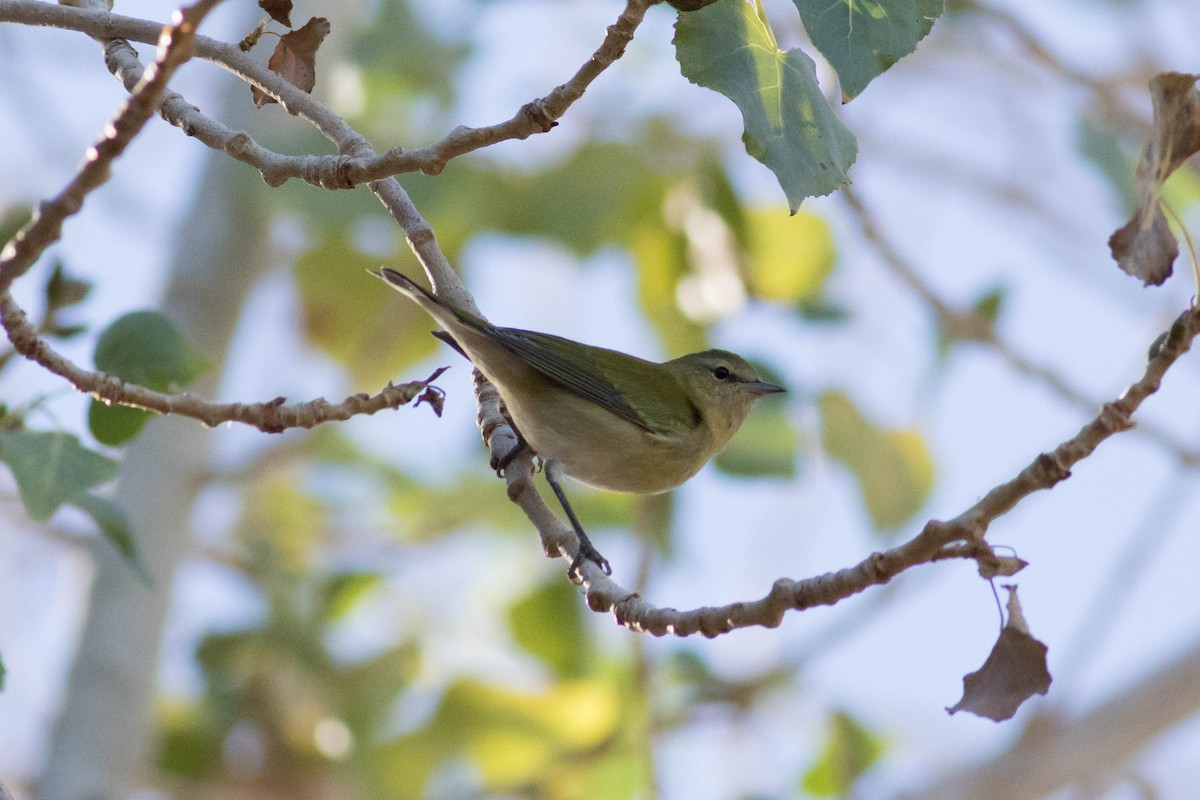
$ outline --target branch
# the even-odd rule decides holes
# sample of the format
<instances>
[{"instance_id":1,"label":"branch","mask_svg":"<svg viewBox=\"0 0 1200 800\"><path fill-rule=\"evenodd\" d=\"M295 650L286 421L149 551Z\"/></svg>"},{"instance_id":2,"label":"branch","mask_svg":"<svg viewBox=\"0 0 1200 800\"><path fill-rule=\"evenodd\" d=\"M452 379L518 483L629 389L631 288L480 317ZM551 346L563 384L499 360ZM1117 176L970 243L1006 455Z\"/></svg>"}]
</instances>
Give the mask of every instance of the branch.
<instances>
[{"instance_id":1,"label":"branch","mask_svg":"<svg viewBox=\"0 0 1200 800\"><path fill-rule=\"evenodd\" d=\"M206 37L196 37L196 55L217 64L278 100L288 110L313 124L339 146L339 155L286 156L260 146L247 133L235 131L205 116L177 93L171 92L163 99L162 117L210 147L258 169L265 182L276 188L293 177L326 189L344 189L404 173L439 174L451 159L494 144L549 131L603 71L621 57L649 7L659 0L629 0L616 22L608 27L602 44L571 78L543 97L524 104L510 120L482 128L457 127L435 144L411 150L396 147L377 155L362 138L332 111L247 56L235 46ZM31 0L0 0L0 20L80 31L104 40L107 67L130 89L139 81L141 67L136 53L124 40L152 43L160 30L156 23L95 10L58 6Z\"/></svg>"},{"instance_id":2,"label":"branch","mask_svg":"<svg viewBox=\"0 0 1200 800\"><path fill-rule=\"evenodd\" d=\"M930 520L916 537L888 551L873 554L853 567L801 581L778 579L766 596L758 600L684 611L655 607L615 583L590 562L583 563L589 607L597 611L611 611L620 625L657 636L702 634L709 638L735 629L752 626L777 627L788 610L802 610L820 605L831 605L875 585L885 584L906 569L951 555L985 556L990 552L984 540L989 525L1035 491L1049 489L1069 477L1072 466L1090 455L1103 440L1134 427L1131 417L1144 400L1159 389L1164 374L1189 347L1200 330L1200 308L1193 306L1176 318L1159 352L1148 362L1142 377L1113 401L1104 404L1099 413L1074 436L1049 452L1040 454L1013 479L992 489L982 499L950 521ZM567 537L565 559L574 557L574 538Z\"/></svg>"},{"instance_id":3,"label":"branch","mask_svg":"<svg viewBox=\"0 0 1200 800\"><path fill-rule=\"evenodd\" d=\"M28 271L48 246L60 238L65 219L79 211L87 195L109 179L111 163L119 157L156 111L169 81L175 70L193 56L197 25L220 0L199 0L192 7L176 12L174 24L156 29L159 52L156 60L131 89L131 96L105 127L103 135L89 150L84 162L66 187L52 199L41 203L33 217L0 252L0 293L6 294L13 280Z\"/></svg>"},{"instance_id":4,"label":"branch","mask_svg":"<svg viewBox=\"0 0 1200 800\"><path fill-rule=\"evenodd\" d=\"M932 310L945 335L952 339L975 342L986 346L1017 371L1041 382L1068 402L1089 412L1098 404L1067 383L1060 375L1045 367L1037 364L1000 339L990 321L972 310L961 311L954 308L937 294L883 234L858 195L849 187L842 187L842 197L857 219L867 241L873 245L885 265ZM1200 467L1200 451L1180 444L1171 434L1152 424L1141 424L1137 430L1172 454L1185 467Z\"/></svg>"},{"instance_id":5,"label":"branch","mask_svg":"<svg viewBox=\"0 0 1200 800\"><path fill-rule=\"evenodd\" d=\"M360 414L373 414L384 409L398 409L426 390L446 368L438 369L425 380L408 382L397 386L390 383L376 395L358 393L335 405L321 398L287 406L283 397L260 403L213 403L190 393L166 394L124 381L108 373L85 370L52 349L37 333L35 328L9 294L0 295L0 318L17 352L67 380L78 390L89 394L106 403L124 405L165 414L175 414L197 419L210 428L228 422L244 423L267 433L278 433L293 427L311 428L320 423L345 420Z\"/></svg>"}]
</instances>

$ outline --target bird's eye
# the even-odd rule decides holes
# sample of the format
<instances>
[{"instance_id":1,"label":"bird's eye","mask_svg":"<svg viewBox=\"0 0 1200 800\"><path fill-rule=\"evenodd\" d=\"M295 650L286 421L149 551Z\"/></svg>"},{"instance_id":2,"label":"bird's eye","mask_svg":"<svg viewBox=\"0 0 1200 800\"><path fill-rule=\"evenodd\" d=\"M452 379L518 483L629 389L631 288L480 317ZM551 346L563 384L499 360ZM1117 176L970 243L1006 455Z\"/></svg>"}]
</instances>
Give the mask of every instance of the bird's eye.
<instances>
[{"instance_id":1,"label":"bird's eye","mask_svg":"<svg viewBox=\"0 0 1200 800\"><path fill-rule=\"evenodd\" d=\"M719 366L713 369L713 374L716 379L724 381L729 379L731 375L730 370L724 366Z\"/></svg>"}]
</instances>

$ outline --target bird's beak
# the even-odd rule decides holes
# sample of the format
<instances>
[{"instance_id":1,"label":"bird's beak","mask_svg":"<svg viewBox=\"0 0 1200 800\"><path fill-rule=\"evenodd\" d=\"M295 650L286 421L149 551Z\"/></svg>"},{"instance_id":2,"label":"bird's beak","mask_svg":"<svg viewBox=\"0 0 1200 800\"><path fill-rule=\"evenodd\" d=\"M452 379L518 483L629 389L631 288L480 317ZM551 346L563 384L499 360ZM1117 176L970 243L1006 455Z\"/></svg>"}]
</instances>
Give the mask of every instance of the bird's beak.
<instances>
[{"instance_id":1,"label":"bird's beak","mask_svg":"<svg viewBox=\"0 0 1200 800\"><path fill-rule=\"evenodd\" d=\"M785 388L775 384L758 380L760 381L748 381L742 384L746 389L755 394L760 396L769 394L787 392Z\"/></svg>"}]
</instances>

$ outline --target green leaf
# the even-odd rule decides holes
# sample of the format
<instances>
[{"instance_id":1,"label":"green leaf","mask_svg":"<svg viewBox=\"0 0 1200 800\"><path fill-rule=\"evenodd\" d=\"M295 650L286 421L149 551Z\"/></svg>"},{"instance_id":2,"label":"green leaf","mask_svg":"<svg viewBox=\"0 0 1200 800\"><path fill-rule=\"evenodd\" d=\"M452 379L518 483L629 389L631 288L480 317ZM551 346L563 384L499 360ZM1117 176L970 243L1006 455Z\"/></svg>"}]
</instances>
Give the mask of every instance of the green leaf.
<instances>
[{"instance_id":1,"label":"green leaf","mask_svg":"<svg viewBox=\"0 0 1200 800\"><path fill-rule=\"evenodd\" d=\"M12 472L27 512L34 521L46 521L62 503L77 503L95 486L112 479L116 474L119 465L113 459L83 447L76 436L60 432L28 431L0 432L0 461L7 463Z\"/></svg>"},{"instance_id":2,"label":"green leaf","mask_svg":"<svg viewBox=\"0 0 1200 800\"><path fill-rule=\"evenodd\" d=\"M88 295L92 288L91 282L67 275L61 260L57 260L45 287L45 301L48 308L54 311L81 303Z\"/></svg>"},{"instance_id":3,"label":"green leaf","mask_svg":"<svg viewBox=\"0 0 1200 800\"><path fill-rule=\"evenodd\" d=\"M121 445L134 438L155 413L146 410L118 405L109 405L93 398L89 403L87 420L89 429L95 439L102 444L115 447Z\"/></svg>"},{"instance_id":4,"label":"green leaf","mask_svg":"<svg viewBox=\"0 0 1200 800\"><path fill-rule=\"evenodd\" d=\"M509 626L515 641L519 647L540 659L552 668L559 677L566 678L578 677L584 673L589 657L582 607L578 594L571 584L556 577L516 601L509 609Z\"/></svg>"},{"instance_id":5,"label":"green leaf","mask_svg":"<svg viewBox=\"0 0 1200 800\"><path fill-rule=\"evenodd\" d=\"M828 194L847 181L847 171L858 153L855 139L819 91L813 61L800 50L780 51L766 20L759 16L755 6L741 0L720 0L705 8L678 16L674 44L683 75L693 82L731 98L742 112L745 128L743 139L747 152L773 170L794 214L805 197Z\"/></svg>"},{"instance_id":6,"label":"green leaf","mask_svg":"<svg viewBox=\"0 0 1200 800\"><path fill-rule=\"evenodd\" d=\"M161 392L174 392L187 385L211 368L210 362L187 342L166 315L151 310L127 313L112 323L99 337L94 356L95 368L115 375L123 380ZM88 422L90 432L101 443L112 446L124 444L139 433L153 413L142 409L109 404L93 399L89 405Z\"/></svg>"},{"instance_id":7,"label":"green leaf","mask_svg":"<svg viewBox=\"0 0 1200 800\"><path fill-rule=\"evenodd\" d=\"M7 672L2 655L0 655L0 692L3 692L5 688Z\"/></svg>"},{"instance_id":8,"label":"green leaf","mask_svg":"<svg viewBox=\"0 0 1200 800\"><path fill-rule=\"evenodd\" d=\"M620 722L621 692L609 681L565 681L534 695L469 679L461 679L449 687L432 719L423 727L380 747L379 796L425 798L425 785L441 762L471 759L487 796L518 793L518 788L535 783L549 788L570 780L574 792L547 791L545 796L594 796L579 781L586 778L601 745L614 736Z\"/></svg>"},{"instance_id":9,"label":"green leaf","mask_svg":"<svg viewBox=\"0 0 1200 800\"><path fill-rule=\"evenodd\" d=\"M785 404L778 400L767 399L759 402L725 449L716 456L714 463L718 469L732 475L756 477L794 477L796 470L796 458L799 436L787 416Z\"/></svg>"},{"instance_id":10,"label":"green leaf","mask_svg":"<svg viewBox=\"0 0 1200 800\"><path fill-rule=\"evenodd\" d=\"M127 518L122 509L110 500L91 494L84 494L72 503L91 516L103 534L128 564L148 587L153 585L154 580L138 549Z\"/></svg>"},{"instance_id":11,"label":"green leaf","mask_svg":"<svg viewBox=\"0 0 1200 800\"><path fill-rule=\"evenodd\" d=\"M345 230L337 228L325 233L317 245L300 256L296 265L296 278L302 300L305 332L312 342L347 368L358 385L376 386L396 377L404 368L436 353L439 344L429 333L439 327L419 307L390 290L366 272L378 269L382 259L361 253L349 240ZM456 363L466 364L457 354L447 354Z\"/></svg>"},{"instance_id":12,"label":"green leaf","mask_svg":"<svg viewBox=\"0 0 1200 800\"><path fill-rule=\"evenodd\" d=\"M845 712L838 712L832 716L821 759L803 777L802 788L808 794L825 797L844 797L848 795L855 781L868 769L879 760L885 751L884 743L880 739Z\"/></svg>"},{"instance_id":13,"label":"green leaf","mask_svg":"<svg viewBox=\"0 0 1200 800\"><path fill-rule=\"evenodd\" d=\"M751 248L750 274L753 293L761 299L796 305L819 298L825 282L833 270L836 255L832 235L825 220L815 215L800 212L789 218L779 209L754 209L747 214Z\"/></svg>"},{"instance_id":14,"label":"green leaf","mask_svg":"<svg viewBox=\"0 0 1200 800\"><path fill-rule=\"evenodd\" d=\"M971 310L985 319L988 323L995 323L998 319L1007 297L1007 289L1002 286L995 286L976 299L972 305Z\"/></svg>"},{"instance_id":15,"label":"green leaf","mask_svg":"<svg viewBox=\"0 0 1200 800\"><path fill-rule=\"evenodd\" d=\"M335 575L324 582L320 590L320 617L326 621L334 621L344 616L369 592L382 584L384 575L378 572L354 572Z\"/></svg>"},{"instance_id":16,"label":"green leaf","mask_svg":"<svg viewBox=\"0 0 1200 800\"><path fill-rule=\"evenodd\" d=\"M126 314L115 321L101 334L97 342L94 358L95 368L115 375L123 380L139 384L160 392L175 391L185 386L210 369L211 363L189 344L166 315L153 311L140 311Z\"/></svg>"},{"instance_id":17,"label":"green leaf","mask_svg":"<svg viewBox=\"0 0 1200 800\"><path fill-rule=\"evenodd\" d=\"M863 91L870 81L887 70L900 59L915 50L918 42L926 36L943 10L944 0L793 0L811 40L838 73L842 88L843 102L847 102Z\"/></svg>"},{"instance_id":18,"label":"green leaf","mask_svg":"<svg viewBox=\"0 0 1200 800\"><path fill-rule=\"evenodd\" d=\"M659 334L668 353L676 356L705 349L708 343L704 327L682 313L677 300L678 284L689 272L685 241L681 233L667 227L661 221L642 225L632 237L629 247L637 266L638 296L643 310Z\"/></svg>"},{"instance_id":19,"label":"green leaf","mask_svg":"<svg viewBox=\"0 0 1200 800\"><path fill-rule=\"evenodd\" d=\"M920 510L932 488L934 476L932 460L921 436L915 431L889 430L878 427L863 415L850 399L842 393L830 391L822 394L819 399L822 421L822 440L825 451L850 469L859 481L868 514L877 530L890 530L904 523Z\"/></svg>"}]
</instances>

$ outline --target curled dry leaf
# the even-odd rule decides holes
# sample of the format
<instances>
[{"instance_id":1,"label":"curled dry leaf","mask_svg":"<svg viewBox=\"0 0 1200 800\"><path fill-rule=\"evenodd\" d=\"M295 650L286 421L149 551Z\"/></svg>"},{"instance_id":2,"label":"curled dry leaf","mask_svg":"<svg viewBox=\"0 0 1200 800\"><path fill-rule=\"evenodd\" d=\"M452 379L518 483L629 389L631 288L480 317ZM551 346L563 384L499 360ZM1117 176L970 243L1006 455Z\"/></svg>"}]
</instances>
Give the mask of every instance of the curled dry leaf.
<instances>
[{"instance_id":1,"label":"curled dry leaf","mask_svg":"<svg viewBox=\"0 0 1200 800\"><path fill-rule=\"evenodd\" d=\"M292 0L259 0L258 6L274 20L290 29L292 26L290 19L290 15L293 5Z\"/></svg>"},{"instance_id":2,"label":"curled dry leaf","mask_svg":"<svg viewBox=\"0 0 1200 800\"><path fill-rule=\"evenodd\" d=\"M985 580L991 580L998 577L1012 577L1028 566L1027 562L1015 555L1000 556L993 551L985 558L977 558L979 575Z\"/></svg>"},{"instance_id":3,"label":"curled dry leaf","mask_svg":"<svg viewBox=\"0 0 1200 800\"><path fill-rule=\"evenodd\" d=\"M316 80L315 65L316 52L324 38L330 31L330 22L325 18L313 17L301 28L283 35L268 62L268 67L305 92L311 92ZM255 105L259 107L277 101L256 87L252 87L252 95Z\"/></svg>"},{"instance_id":4,"label":"curled dry leaf","mask_svg":"<svg viewBox=\"0 0 1200 800\"><path fill-rule=\"evenodd\" d=\"M265 31L269 20L264 19L259 22L256 27L239 42L238 47L242 52L248 52L258 43Z\"/></svg>"},{"instance_id":5,"label":"curled dry leaf","mask_svg":"<svg viewBox=\"0 0 1200 800\"><path fill-rule=\"evenodd\" d=\"M429 385L417 399L413 406L418 406L422 403L427 403L438 417L442 416L445 399L445 392L439 387Z\"/></svg>"},{"instance_id":6,"label":"curled dry leaf","mask_svg":"<svg viewBox=\"0 0 1200 800\"><path fill-rule=\"evenodd\" d=\"M1200 150L1200 95L1195 87L1198 75L1168 72L1156 76L1149 82L1154 112L1153 133L1142 154L1137 170L1137 203L1132 219L1113 234L1109 241L1111 251L1122 270L1143 280L1145 285L1160 285L1171 274L1173 263L1178 254L1178 243L1168 224L1162 205L1162 188L1168 177L1192 155Z\"/></svg>"},{"instance_id":7,"label":"curled dry leaf","mask_svg":"<svg viewBox=\"0 0 1200 800\"><path fill-rule=\"evenodd\" d=\"M998 722L1011 718L1022 704L1034 694L1046 695L1052 680L1046 662L1047 646L1031 636L1021 609L1015 586L1004 586L1010 595L1007 605L1008 619L993 649L981 669L965 676L963 696L957 704L946 709L951 714L964 710Z\"/></svg>"}]
</instances>

